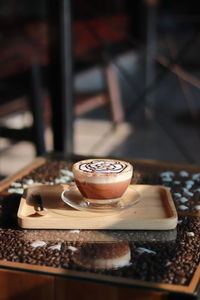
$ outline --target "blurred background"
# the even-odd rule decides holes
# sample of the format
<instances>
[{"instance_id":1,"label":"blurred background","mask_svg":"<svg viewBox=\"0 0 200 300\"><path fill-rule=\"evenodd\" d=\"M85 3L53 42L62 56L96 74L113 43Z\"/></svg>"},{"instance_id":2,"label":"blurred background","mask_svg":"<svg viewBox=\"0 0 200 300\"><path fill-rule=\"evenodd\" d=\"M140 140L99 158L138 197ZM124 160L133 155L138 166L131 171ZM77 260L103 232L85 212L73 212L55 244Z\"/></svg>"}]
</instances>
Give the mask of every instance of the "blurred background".
<instances>
[{"instance_id":1,"label":"blurred background","mask_svg":"<svg viewBox=\"0 0 200 300\"><path fill-rule=\"evenodd\" d=\"M200 54L200 12L195 1L135 0L114 0L110 1L100 0L71 0L73 54L71 58L73 65L73 118L65 122L72 128L73 148L74 154L129 158L152 159L181 163L200 164ZM52 107L51 93L53 82L48 80L52 68L51 45L54 38L49 5L53 0L25 1L8 0L0 2L0 177L3 178L15 172L30 162L37 156L56 149L54 142L55 133L52 129L52 116L56 113ZM60 70L53 68L54 79ZM54 43L54 48L60 47ZM66 87L70 83L66 80Z\"/></svg>"}]
</instances>

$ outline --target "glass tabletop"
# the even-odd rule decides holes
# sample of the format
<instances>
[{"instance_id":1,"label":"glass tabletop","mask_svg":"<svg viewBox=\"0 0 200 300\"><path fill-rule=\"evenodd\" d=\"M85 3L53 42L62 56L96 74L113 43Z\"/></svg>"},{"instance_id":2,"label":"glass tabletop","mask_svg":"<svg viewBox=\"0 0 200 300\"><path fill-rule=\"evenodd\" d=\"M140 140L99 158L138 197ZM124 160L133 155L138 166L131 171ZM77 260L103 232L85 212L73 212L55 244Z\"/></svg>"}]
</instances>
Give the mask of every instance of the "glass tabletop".
<instances>
[{"instance_id":1,"label":"glass tabletop","mask_svg":"<svg viewBox=\"0 0 200 300\"><path fill-rule=\"evenodd\" d=\"M161 185L167 187L170 191L179 216L177 228L170 230L85 230L73 229L69 230L63 229L21 229L17 223L17 212L23 191L28 186L36 184L67 184L73 181L71 170L72 162L62 158L53 157L39 160L27 169L2 183L0 196L1 201L0 254L1 261L6 268L6 262L14 268L16 262L18 268L26 269L23 264L38 266L39 273L45 271L45 267L54 267L53 275L56 268L60 274L60 270L65 270L68 277L71 271L76 272L78 277L84 274L98 281L104 280L109 282L113 279L117 282L130 283L134 286L136 281L141 280L142 285L151 282L153 286L159 283L165 289L170 289L170 285L177 286L177 290L182 286L186 291L194 280L195 274L199 268L199 259L198 255L199 237L199 188L200 176L198 172L198 167L158 163L153 164L148 162L134 161L135 173L132 182L136 184L144 184ZM193 292L197 286L193 284Z\"/></svg>"}]
</instances>

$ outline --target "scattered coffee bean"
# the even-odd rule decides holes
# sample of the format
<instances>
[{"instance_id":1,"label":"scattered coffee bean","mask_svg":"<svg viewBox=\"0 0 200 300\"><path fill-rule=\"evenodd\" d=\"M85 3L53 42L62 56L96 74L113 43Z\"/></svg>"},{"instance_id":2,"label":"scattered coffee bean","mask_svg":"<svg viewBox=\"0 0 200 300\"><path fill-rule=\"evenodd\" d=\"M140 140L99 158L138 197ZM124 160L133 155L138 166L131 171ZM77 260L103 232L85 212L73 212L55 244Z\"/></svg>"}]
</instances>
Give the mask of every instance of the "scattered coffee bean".
<instances>
[{"instance_id":1,"label":"scattered coffee bean","mask_svg":"<svg viewBox=\"0 0 200 300\"><path fill-rule=\"evenodd\" d=\"M156 254L156 252L152 250L146 248L140 247L135 250L140 254L145 253Z\"/></svg>"},{"instance_id":2,"label":"scattered coffee bean","mask_svg":"<svg viewBox=\"0 0 200 300\"><path fill-rule=\"evenodd\" d=\"M173 177L174 176L174 172L172 171L167 171L160 173L160 176L163 177Z\"/></svg>"},{"instance_id":3,"label":"scattered coffee bean","mask_svg":"<svg viewBox=\"0 0 200 300\"><path fill-rule=\"evenodd\" d=\"M185 180L185 185L187 189L189 189L194 185L194 181L192 180L187 180L186 182Z\"/></svg>"},{"instance_id":4,"label":"scattered coffee bean","mask_svg":"<svg viewBox=\"0 0 200 300\"><path fill-rule=\"evenodd\" d=\"M188 202L188 199L184 197L182 197L178 200L182 203Z\"/></svg>"},{"instance_id":5,"label":"scattered coffee bean","mask_svg":"<svg viewBox=\"0 0 200 300\"><path fill-rule=\"evenodd\" d=\"M179 198L181 197L181 194L179 193L173 193L174 197Z\"/></svg>"},{"instance_id":6,"label":"scattered coffee bean","mask_svg":"<svg viewBox=\"0 0 200 300\"><path fill-rule=\"evenodd\" d=\"M31 247L37 248L35 247L41 247L47 244L43 241L37 241L39 240L35 241L32 243L31 242Z\"/></svg>"},{"instance_id":7,"label":"scattered coffee bean","mask_svg":"<svg viewBox=\"0 0 200 300\"><path fill-rule=\"evenodd\" d=\"M172 182L174 183L172 184L176 185L180 185L182 183L180 181L176 180Z\"/></svg>"},{"instance_id":8,"label":"scattered coffee bean","mask_svg":"<svg viewBox=\"0 0 200 300\"><path fill-rule=\"evenodd\" d=\"M14 188L21 188L22 184L19 182L12 182L10 186Z\"/></svg>"},{"instance_id":9,"label":"scattered coffee bean","mask_svg":"<svg viewBox=\"0 0 200 300\"><path fill-rule=\"evenodd\" d=\"M187 236L191 237L195 236L194 232L187 232L187 234L186 232Z\"/></svg>"},{"instance_id":10,"label":"scattered coffee bean","mask_svg":"<svg viewBox=\"0 0 200 300\"><path fill-rule=\"evenodd\" d=\"M186 171L183 170L179 172L179 175L182 177L188 177L189 175L190 174Z\"/></svg>"},{"instance_id":11,"label":"scattered coffee bean","mask_svg":"<svg viewBox=\"0 0 200 300\"><path fill-rule=\"evenodd\" d=\"M80 230L70 230L69 233L78 234L80 233Z\"/></svg>"},{"instance_id":12,"label":"scattered coffee bean","mask_svg":"<svg viewBox=\"0 0 200 300\"><path fill-rule=\"evenodd\" d=\"M73 252L77 251L79 249L77 248L72 246L68 246L68 249Z\"/></svg>"},{"instance_id":13,"label":"scattered coffee bean","mask_svg":"<svg viewBox=\"0 0 200 300\"><path fill-rule=\"evenodd\" d=\"M199 211L200 209L200 205L195 205L194 207L196 211Z\"/></svg>"},{"instance_id":14,"label":"scattered coffee bean","mask_svg":"<svg viewBox=\"0 0 200 300\"><path fill-rule=\"evenodd\" d=\"M181 189L183 190L183 195L185 196L189 196L191 197L195 194L193 193L189 191L187 191L189 190L185 188Z\"/></svg>"},{"instance_id":15,"label":"scattered coffee bean","mask_svg":"<svg viewBox=\"0 0 200 300\"><path fill-rule=\"evenodd\" d=\"M192 177L192 179L198 182L200 181L200 173L196 173L198 174L193 174Z\"/></svg>"},{"instance_id":16,"label":"scattered coffee bean","mask_svg":"<svg viewBox=\"0 0 200 300\"><path fill-rule=\"evenodd\" d=\"M186 206L184 205L183 205L179 205L178 208L183 211L190 209Z\"/></svg>"},{"instance_id":17,"label":"scattered coffee bean","mask_svg":"<svg viewBox=\"0 0 200 300\"><path fill-rule=\"evenodd\" d=\"M8 191L9 193L13 193L16 194L14 193L19 194L23 194L23 188L9 188Z\"/></svg>"},{"instance_id":18,"label":"scattered coffee bean","mask_svg":"<svg viewBox=\"0 0 200 300\"><path fill-rule=\"evenodd\" d=\"M55 250L61 250L61 243L54 245L49 247L48 249Z\"/></svg>"},{"instance_id":19,"label":"scattered coffee bean","mask_svg":"<svg viewBox=\"0 0 200 300\"><path fill-rule=\"evenodd\" d=\"M172 178L170 177L169 177L165 176L167 177L162 177L162 181L165 182L172 182Z\"/></svg>"}]
</instances>

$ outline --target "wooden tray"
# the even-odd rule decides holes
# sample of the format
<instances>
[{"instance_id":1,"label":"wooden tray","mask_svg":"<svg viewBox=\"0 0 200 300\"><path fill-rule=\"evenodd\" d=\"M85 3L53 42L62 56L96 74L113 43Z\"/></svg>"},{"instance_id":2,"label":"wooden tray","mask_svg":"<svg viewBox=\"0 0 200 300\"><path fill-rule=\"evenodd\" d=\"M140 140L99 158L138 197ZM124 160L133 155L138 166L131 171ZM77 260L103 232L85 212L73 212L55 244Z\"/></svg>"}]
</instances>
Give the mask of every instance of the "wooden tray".
<instances>
[{"instance_id":1,"label":"wooden tray","mask_svg":"<svg viewBox=\"0 0 200 300\"><path fill-rule=\"evenodd\" d=\"M62 191L69 186L65 185L58 185L54 186L42 185L36 185L38 186L33 186L24 191L24 194L21 199L18 211L18 223L21 228L54 229L106 229L149 230L163 230L174 229L177 224L177 213L169 190L161 186L141 185L133 185L140 195L139 202L134 206L119 212L109 213L81 211L76 210L70 207L63 202L60 197ZM35 212L34 204L31 196L33 193L37 193L41 196L43 204L46 209L45 215L39 216Z\"/></svg>"}]
</instances>

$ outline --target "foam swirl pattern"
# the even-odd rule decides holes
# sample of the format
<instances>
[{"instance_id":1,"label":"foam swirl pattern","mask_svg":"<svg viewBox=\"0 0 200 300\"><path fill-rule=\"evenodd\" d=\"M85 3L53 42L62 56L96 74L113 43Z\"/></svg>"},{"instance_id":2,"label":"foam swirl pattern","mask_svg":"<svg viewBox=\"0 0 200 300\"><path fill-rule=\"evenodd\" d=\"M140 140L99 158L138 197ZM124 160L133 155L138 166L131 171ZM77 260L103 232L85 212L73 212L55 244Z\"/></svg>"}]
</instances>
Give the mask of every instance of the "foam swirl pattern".
<instances>
[{"instance_id":1,"label":"foam swirl pattern","mask_svg":"<svg viewBox=\"0 0 200 300\"><path fill-rule=\"evenodd\" d=\"M85 160L77 163L73 165L73 170L74 176L77 180L82 181L84 181L92 183L114 183L128 180L132 177L133 169L132 165L127 162L122 161L118 160L104 159L93 159L95 160L89 159L91 160Z\"/></svg>"}]
</instances>

